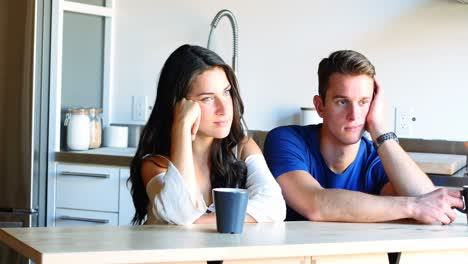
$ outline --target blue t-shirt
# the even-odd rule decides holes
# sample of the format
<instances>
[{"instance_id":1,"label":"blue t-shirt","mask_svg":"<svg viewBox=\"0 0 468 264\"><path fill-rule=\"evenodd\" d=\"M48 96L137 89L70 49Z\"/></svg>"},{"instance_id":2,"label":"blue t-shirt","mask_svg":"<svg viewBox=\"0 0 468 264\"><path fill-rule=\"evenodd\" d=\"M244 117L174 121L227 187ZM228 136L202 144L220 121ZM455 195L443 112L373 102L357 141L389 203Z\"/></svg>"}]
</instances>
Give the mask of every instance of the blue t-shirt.
<instances>
[{"instance_id":1,"label":"blue t-shirt","mask_svg":"<svg viewBox=\"0 0 468 264\"><path fill-rule=\"evenodd\" d=\"M268 165L272 173L275 178L290 171L301 170L308 172L318 181L323 188L327 188L344 189L363 192L370 194L379 194L383 186L388 182L388 178L378 155L371 141L364 137L361 139L359 150L355 159L343 173L337 174L330 170L320 152L319 139L319 131L320 125L297 126L297 125L279 127L272 130L267 136L264 146L264 155ZM304 217L288 207L286 220L293 221L306 220Z\"/></svg>"}]
</instances>

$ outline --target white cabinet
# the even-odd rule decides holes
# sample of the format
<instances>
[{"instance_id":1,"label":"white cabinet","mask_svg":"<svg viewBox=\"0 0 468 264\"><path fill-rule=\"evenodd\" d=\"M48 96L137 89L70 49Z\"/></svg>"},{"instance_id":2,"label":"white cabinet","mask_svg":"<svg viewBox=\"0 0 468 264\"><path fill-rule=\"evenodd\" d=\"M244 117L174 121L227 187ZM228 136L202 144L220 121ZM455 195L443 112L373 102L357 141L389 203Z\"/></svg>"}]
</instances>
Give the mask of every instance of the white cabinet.
<instances>
[{"instance_id":1,"label":"white cabinet","mask_svg":"<svg viewBox=\"0 0 468 264\"><path fill-rule=\"evenodd\" d=\"M130 169L126 168L122 168L120 171L120 177L119 200L119 225L131 225L131 221L134 215L135 211L130 191L131 186L130 182L126 182L130 175Z\"/></svg>"},{"instance_id":2,"label":"white cabinet","mask_svg":"<svg viewBox=\"0 0 468 264\"><path fill-rule=\"evenodd\" d=\"M134 209L132 199L126 183L131 171L125 167L97 165L68 163L57 163L56 168L56 178L55 213L54 222L55 226L104 225L129 225L134 213Z\"/></svg>"},{"instance_id":3,"label":"white cabinet","mask_svg":"<svg viewBox=\"0 0 468 264\"><path fill-rule=\"evenodd\" d=\"M56 207L89 210L113 212L118 212L119 180L119 169L115 167L107 167L69 164L59 164L57 167L56 190Z\"/></svg>"}]
</instances>

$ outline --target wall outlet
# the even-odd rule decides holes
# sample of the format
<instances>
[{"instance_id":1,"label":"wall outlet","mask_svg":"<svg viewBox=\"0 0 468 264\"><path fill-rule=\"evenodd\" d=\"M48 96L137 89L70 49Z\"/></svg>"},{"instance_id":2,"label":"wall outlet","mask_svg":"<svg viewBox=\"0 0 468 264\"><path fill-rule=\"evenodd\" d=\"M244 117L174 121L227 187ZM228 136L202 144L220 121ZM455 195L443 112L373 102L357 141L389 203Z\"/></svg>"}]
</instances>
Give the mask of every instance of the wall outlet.
<instances>
[{"instance_id":1,"label":"wall outlet","mask_svg":"<svg viewBox=\"0 0 468 264\"><path fill-rule=\"evenodd\" d=\"M407 137L412 136L414 123L416 120L416 118L414 114L414 109L411 107L396 107L395 110L395 133L400 137Z\"/></svg>"},{"instance_id":2,"label":"wall outlet","mask_svg":"<svg viewBox=\"0 0 468 264\"><path fill-rule=\"evenodd\" d=\"M153 105L149 105L146 110L146 114L147 118L149 118L151 114L153 109Z\"/></svg>"},{"instance_id":3,"label":"wall outlet","mask_svg":"<svg viewBox=\"0 0 468 264\"><path fill-rule=\"evenodd\" d=\"M147 96L133 96L132 109L132 119L135 121L146 121L148 105L147 100Z\"/></svg>"}]
</instances>

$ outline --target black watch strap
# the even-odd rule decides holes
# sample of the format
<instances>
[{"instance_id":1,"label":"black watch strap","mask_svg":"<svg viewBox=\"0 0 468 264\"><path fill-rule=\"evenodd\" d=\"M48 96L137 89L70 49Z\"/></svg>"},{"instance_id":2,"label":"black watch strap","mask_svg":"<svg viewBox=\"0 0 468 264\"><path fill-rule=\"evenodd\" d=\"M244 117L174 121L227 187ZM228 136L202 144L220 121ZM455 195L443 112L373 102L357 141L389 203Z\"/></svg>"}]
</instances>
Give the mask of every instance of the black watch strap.
<instances>
[{"instance_id":1,"label":"black watch strap","mask_svg":"<svg viewBox=\"0 0 468 264\"><path fill-rule=\"evenodd\" d=\"M389 133L385 133L379 136L374 143L374 146L376 150L383 144L386 140L393 139L398 143L398 138L394 132L387 132Z\"/></svg>"}]
</instances>

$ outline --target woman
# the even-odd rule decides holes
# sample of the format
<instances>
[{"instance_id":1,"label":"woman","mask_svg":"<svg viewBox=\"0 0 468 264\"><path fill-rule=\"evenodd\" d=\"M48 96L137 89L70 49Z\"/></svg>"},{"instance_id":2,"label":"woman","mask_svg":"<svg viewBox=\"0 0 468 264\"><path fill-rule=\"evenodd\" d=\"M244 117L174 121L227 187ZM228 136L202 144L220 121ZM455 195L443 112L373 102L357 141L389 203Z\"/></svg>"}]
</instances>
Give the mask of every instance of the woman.
<instances>
[{"instance_id":1,"label":"woman","mask_svg":"<svg viewBox=\"0 0 468 264\"><path fill-rule=\"evenodd\" d=\"M279 187L268 168L261 151L254 141L245 136L241 121L244 109L242 101L239 95L237 80L233 71L218 55L207 49L197 46L183 45L173 52L166 61L161 72L154 107L149 119L142 133L137 151L131 165L131 192L136 210L133 220L134 224L156 224L165 223L174 224L215 223L212 202L212 189L219 187L235 187L248 189L249 193L246 222L258 222L283 221L285 217L285 203Z\"/></svg>"}]
</instances>

